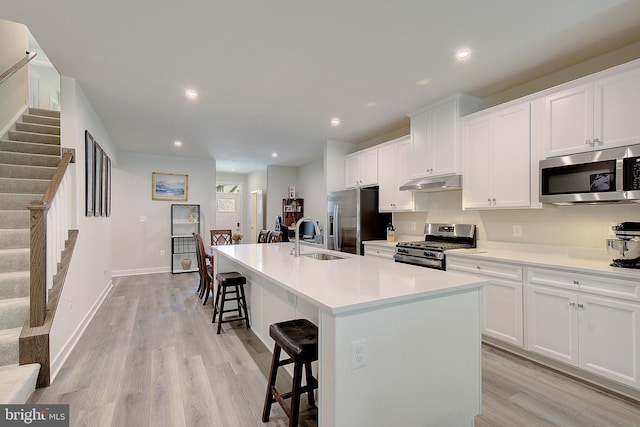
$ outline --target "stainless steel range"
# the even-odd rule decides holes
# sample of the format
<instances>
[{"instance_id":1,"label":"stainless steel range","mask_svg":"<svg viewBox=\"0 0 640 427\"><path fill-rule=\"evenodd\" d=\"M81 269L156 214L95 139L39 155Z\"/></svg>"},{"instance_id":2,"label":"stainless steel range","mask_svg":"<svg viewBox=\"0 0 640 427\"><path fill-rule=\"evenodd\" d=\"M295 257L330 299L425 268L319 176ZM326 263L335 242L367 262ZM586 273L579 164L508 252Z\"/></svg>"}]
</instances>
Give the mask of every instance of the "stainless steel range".
<instances>
[{"instance_id":1,"label":"stainless steel range","mask_svg":"<svg viewBox=\"0 0 640 427\"><path fill-rule=\"evenodd\" d=\"M471 248L476 248L476 236L475 234L476 226L472 224L454 224L428 223L424 227L425 239L419 241L401 242L397 243L394 258L396 262L404 263L438 269L442 270L446 269L445 251L450 249Z\"/></svg>"}]
</instances>

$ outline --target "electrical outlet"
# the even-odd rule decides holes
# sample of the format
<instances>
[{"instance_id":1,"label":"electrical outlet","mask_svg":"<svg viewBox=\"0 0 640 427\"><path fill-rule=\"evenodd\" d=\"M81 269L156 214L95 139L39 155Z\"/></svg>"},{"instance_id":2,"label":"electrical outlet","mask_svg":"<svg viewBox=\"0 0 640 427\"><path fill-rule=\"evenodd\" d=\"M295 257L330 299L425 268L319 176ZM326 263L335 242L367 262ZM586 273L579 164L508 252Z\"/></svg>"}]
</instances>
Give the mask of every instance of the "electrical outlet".
<instances>
[{"instance_id":1,"label":"electrical outlet","mask_svg":"<svg viewBox=\"0 0 640 427\"><path fill-rule=\"evenodd\" d=\"M353 370L366 366L368 362L368 357L367 344L366 339L362 339L351 342L351 366Z\"/></svg>"},{"instance_id":2,"label":"electrical outlet","mask_svg":"<svg viewBox=\"0 0 640 427\"><path fill-rule=\"evenodd\" d=\"M522 237L522 225L514 225L513 228L513 237Z\"/></svg>"},{"instance_id":3,"label":"electrical outlet","mask_svg":"<svg viewBox=\"0 0 640 427\"><path fill-rule=\"evenodd\" d=\"M416 229L416 222L410 222L410 229L411 231L415 231Z\"/></svg>"},{"instance_id":4,"label":"electrical outlet","mask_svg":"<svg viewBox=\"0 0 640 427\"><path fill-rule=\"evenodd\" d=\"M165 256L165 250L160 250L160 255L161 257Z\"/></svg>"}]
</instances>

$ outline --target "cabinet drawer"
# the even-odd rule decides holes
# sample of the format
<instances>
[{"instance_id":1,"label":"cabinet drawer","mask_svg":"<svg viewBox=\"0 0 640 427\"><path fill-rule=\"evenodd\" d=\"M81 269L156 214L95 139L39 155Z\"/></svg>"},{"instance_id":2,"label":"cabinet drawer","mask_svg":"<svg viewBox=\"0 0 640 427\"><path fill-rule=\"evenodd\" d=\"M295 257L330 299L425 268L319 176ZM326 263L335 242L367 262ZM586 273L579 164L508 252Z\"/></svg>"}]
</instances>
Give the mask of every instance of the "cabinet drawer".
<instances>
[{"instance_id":1,"label":"cabinet drawer","mask_svg":"<svg viewBox=\"0 0 640 427\"><path fill-rule=\"evenodd\" d=\"M482 260L482 261L471 260L467 258L463 259L455 256L447 255L447 270L455 270L484 275L511 280L522 281L523 275L521 266L509 264L487 261Z\"/></svg>"},{"instance_id":2,"label":"cabinet drawer","mask_svg":"<svg viewBox=\"0 0 640 427\"><path fill-rule=\"evenodd\" d=\"M576 273L568 271L548 269L528 268L527 277L527 283L579 290L585 292L625 299L629 300L640 301L640 283L630 280L626 280L608 276L591 275Z\"/></svg>"},{"instance_id":3,"label":"cabinet drawer","mask_svg":"<svg viewBox=\"0 0 640 427\"><path fill-rule=\"evenodd\" d=\"M388 247L372 245L364 245L364 256L376 256L384 258L393 259L393 255L395 254L395 247Z\"/></svg>"}]
</instances>

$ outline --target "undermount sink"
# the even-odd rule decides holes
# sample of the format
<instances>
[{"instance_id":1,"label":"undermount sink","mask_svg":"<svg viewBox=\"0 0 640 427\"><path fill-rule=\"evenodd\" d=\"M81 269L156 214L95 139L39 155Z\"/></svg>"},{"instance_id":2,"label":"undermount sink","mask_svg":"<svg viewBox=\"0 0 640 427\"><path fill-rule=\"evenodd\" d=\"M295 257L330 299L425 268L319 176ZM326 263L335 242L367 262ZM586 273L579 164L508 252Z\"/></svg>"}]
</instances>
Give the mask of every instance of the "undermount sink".
<instances>
[{"instance_id":1,"label":"undermount sink","mask_svg":"<svg viewBox=\"0 0 640 427\"><path fill-rule=\"evenodd\" d=\"M343 257L331 254L325 253L321 253L315 252L317 253L304 253L300 255L303 256L319 260L332 260L345 259L345 257Z\"/></svg>"}]
</instances>

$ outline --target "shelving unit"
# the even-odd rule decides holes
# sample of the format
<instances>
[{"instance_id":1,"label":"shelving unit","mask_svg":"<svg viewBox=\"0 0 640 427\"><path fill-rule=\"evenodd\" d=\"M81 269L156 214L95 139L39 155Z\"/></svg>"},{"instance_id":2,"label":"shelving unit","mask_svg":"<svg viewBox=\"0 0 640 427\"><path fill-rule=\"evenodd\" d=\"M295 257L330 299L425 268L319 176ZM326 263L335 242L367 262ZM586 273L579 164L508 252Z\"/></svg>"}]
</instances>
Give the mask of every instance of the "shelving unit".
<instances>
[{"instance_id":1,"label":"shelving unit","mask_svg":"<svg viewBox=\"0 0 640 427\"><path fill-rule=\"evenodd\" d=\"M287 198L282 200L282 216L285 226L289 227L294 226L297 221L304 216L304 200L300 198ZM293 233L290 229L288 234L290 238L293 237Z\"/></svg>"},{"instance_id":2,"label":"shelving unit","mask_svg":"<svg viewBox=\"0 0 640 427\"><path fill-rule=\"evenodd\" d=\"M172 254L171 259L171 273L177 273L194 272L198 270L197 265L195 242L192 233L200 233L200 206L192 204L173 204L171 207L171 247Z\"/></svg>"}]
</instances>

